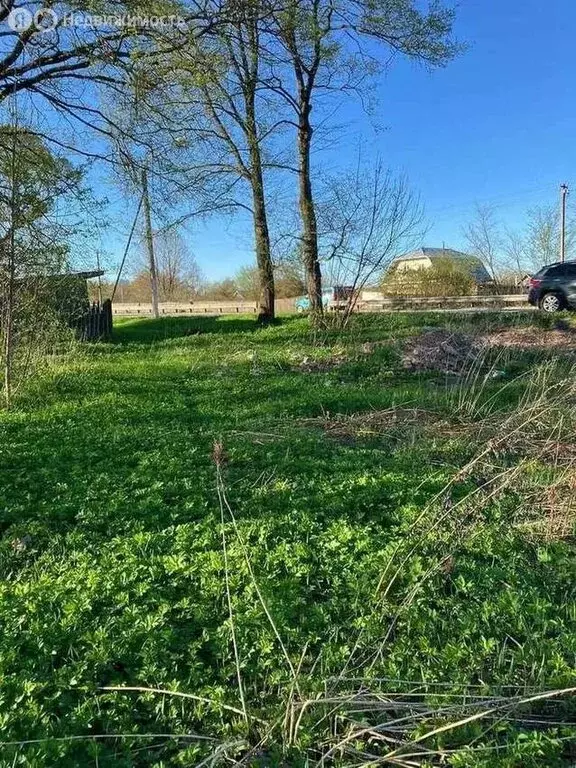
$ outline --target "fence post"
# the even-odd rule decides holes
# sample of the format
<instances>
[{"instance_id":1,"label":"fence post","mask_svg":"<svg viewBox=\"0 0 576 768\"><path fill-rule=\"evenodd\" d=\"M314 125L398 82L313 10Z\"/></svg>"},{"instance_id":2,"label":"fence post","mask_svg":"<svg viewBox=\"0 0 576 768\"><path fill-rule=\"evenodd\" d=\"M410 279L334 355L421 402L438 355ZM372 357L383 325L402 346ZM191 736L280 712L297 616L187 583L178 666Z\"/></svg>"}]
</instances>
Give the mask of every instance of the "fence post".
<instances>
[{"instance_id":1,"label":"fence post","mask_svg":"<svg viewBox=\"0 0 576 768\"><path fill-rule=\"evenodd\" d=\"M103 330L105 338L110 338L112 334L113 328L113 324L112 303L110 299L106 299L103 304L102 311L103 309L103 316L104 326Z\"/></svg>"},{"instance_id":2,"label":"fence post","mask_svg":"<svg viewBox=\"0 0 576 768\"><path fill-rule=\"evenodd\" d=\"M76 325L79 337L83 341L106 339L110 338L113 330L113 320L112 303L110 299L106 299L101 305L99 302L93 302L89 304L85 313L80 319Z\"/></svg>"}]
</instances>

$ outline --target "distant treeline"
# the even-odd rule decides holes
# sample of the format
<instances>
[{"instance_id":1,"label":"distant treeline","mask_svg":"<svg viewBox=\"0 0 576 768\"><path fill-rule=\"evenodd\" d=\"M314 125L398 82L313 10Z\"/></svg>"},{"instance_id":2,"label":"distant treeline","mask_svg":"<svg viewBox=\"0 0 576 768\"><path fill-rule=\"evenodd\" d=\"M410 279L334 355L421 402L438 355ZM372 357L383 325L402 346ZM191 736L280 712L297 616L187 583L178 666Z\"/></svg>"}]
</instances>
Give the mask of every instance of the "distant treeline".
<instances>
[{"instance_id":1,"label":"distant treeline","mask_svg":"<svg viewBox=\"0 0 576 768\"><path fill-rule=\"evenodd\" d=\"M259 281L256 267L243 267L232 277L213 282L205 281L197 268L176 271L160 268L158 273L159 298L161 302L182 302L208 300L234 300L257 301L259 297ZM120 280L114 298L115 303L149 303L151 293L149 272L144 269L130 278ZM277 267L275 285L277 298L291 298L305 294L305 285L296 268L290 264ZM92 300L112 298L114 282L109 280L91 281L90 290Z\"/></svg>"}]
</instances>

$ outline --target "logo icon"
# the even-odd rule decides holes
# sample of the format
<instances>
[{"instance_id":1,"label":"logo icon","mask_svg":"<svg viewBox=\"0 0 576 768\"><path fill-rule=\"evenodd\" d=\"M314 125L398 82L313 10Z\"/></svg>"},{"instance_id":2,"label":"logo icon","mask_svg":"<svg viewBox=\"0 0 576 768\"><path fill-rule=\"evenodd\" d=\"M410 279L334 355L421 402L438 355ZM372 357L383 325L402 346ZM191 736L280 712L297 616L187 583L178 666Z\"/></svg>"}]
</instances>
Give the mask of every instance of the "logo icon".
<instances>
[{"instance_id":1,"label":"logo icon","mask_svg":"<svg viewBox=\"0 0 576 768\"><path fill-rule=\"evenodd\" d=\"M36 11L33 18L35 26L39 31L44 32L53 30L58 25L58 17L55 11L49 7Z\"/></svg>"},{"instance_id":2,"label":"logo icon","mask_svg":"<svg viewBox=\"0 0 576 768\"><path fill-rule=\"evenodd\" d=\"M8 25L13 31L20 32L26 31L31 27L35 20L31 12L26 8L21 7L17 8L13 8L8 15L7 20Z\"/></svg>"}]
</instances>

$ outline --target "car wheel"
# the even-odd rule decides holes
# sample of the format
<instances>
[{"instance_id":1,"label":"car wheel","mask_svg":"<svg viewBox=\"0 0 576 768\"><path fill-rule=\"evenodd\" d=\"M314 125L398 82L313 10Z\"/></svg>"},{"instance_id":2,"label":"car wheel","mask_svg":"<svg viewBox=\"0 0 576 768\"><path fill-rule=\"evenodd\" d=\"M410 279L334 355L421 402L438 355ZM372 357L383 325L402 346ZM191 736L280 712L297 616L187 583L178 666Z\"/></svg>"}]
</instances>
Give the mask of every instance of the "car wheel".
<instances>
[{"instance_id":1,"label":"car wheel","mask_svg":"<svg viewBox=\"0 0 576 768\"><path fill-rule=\"evenodd\" d=\"M297 313L301 314L304 313L305 310L304 309L302 306L298 306L297 309Z\"/></svg>"},{"instance_id":2,"label":"car wheel","mask_svg":"<svg viewBox=\"0 0 576 768\"><path fill-rule=\"evenodd\" d=\"M546 293L542 298L540 302L540 309L545 312L549 313L553 313L558 312L562 309L563 304L560 296L556 294L552 293Z\"/></svg>"}]
</instances>

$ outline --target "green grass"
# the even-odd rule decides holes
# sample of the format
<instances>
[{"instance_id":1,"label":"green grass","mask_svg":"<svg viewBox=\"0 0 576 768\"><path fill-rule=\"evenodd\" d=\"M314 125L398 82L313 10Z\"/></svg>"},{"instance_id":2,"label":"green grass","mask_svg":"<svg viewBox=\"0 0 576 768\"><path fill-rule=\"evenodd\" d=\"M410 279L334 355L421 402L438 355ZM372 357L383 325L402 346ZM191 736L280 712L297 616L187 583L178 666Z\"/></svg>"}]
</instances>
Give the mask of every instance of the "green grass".
<instances>
[{"instance_id":1,"label":"green grass","mask_svg":"<svg viewBox=\"0 0 576 768\"><path fill-rule=\"evenodd\" d=\"M513 350L493 357L502 377L480 381L406 371L400 364L400 342L425 328L452 326L464 332L553 321L522 314L359 316L347 331L311 332L306 318L292 317L264 330L248 317L117 321L114 343L83 347L74 357L59 359L22 396L16 409L0 416L0 766L190 766L224 748L228 761L244 759L246 765L305 765L345 737L354 723L375 725L386 718L380 713L351 713L343 700L362 683L372 694L415 689L404 681L424 682L429 707L444 705L438 691L458 696L473 689L487 696L571 686L576 670L575 560L571 537L554 540L527 533L524 518L561 469L541 456L502 442L460 476L458 471L484 451L504 421L510 434L523 419L521 404L544 390L529 382L538 366L554 366L551 382L571 375L571 360ZM443 764L459 766L569 766L574 727L528 727L517 717L490 717L425 743L434 749L488 748L451 754ZM401 408L431 412L434 417L387 424L345 433L324 429L320 419ZM547 386L537 419L519 433L536 444L559 424L571 430L573 401ZM528 713L568 724L576 718L569 696ZM352 742L357 754L334 753L338 765L363 763L362 750L381 758L392 744ZM342 697L341 705L308 705L296 731L284 717L301 699ZM163 695L104 691L107 685L163 688L204 698L206 702ZM212 454L214 441L222 441L225 453L220 488ZM226 707L243 710L232 639L236 641L248 721ZM488 482L507 469L512 478L492 496ZM232 612L229 616L221 520L223 514ZM366 341L376 342L369 354L362 350Z\"/></svg>"}]
</instances>

